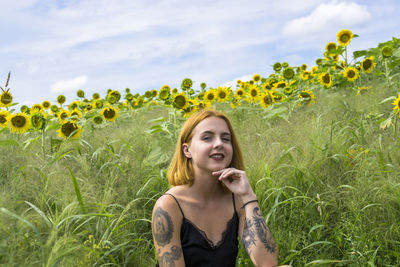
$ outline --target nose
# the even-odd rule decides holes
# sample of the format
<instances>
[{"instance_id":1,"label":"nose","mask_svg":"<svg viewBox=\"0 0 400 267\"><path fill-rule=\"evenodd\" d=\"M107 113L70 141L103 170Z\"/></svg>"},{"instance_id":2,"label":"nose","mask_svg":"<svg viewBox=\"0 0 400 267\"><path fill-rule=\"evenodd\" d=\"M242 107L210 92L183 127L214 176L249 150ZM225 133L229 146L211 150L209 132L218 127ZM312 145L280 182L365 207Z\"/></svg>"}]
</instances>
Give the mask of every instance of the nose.
<instances>
[{"instance_id":1,"label":"nose","mask_svg":"<svg viewBox=\"0 0 400 267\"><path fill-rule=\"evenodd\" d=\"M214 148L218 148L222 147L223 143L221 138L219 137L217 137L216 139L215 137Z\"/></svg>"}]
</instances>

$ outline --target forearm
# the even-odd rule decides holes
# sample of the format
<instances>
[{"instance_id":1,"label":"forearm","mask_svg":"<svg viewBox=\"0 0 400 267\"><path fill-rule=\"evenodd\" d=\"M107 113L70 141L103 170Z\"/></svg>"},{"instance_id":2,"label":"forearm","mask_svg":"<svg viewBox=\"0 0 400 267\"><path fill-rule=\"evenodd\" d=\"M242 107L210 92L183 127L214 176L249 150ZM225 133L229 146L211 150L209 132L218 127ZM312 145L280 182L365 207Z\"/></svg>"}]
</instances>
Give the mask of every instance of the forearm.
<instances>
[{"instance_id":1,"label":"forearm","mask_svg":"<svg viewBox=\"0 0 400 267\"><path fill-rule=\"evenodd\" d=\"M257 202L251 202L243 207L245 210L245 219L242 237L241 236L242 242L248 254L256 266L277 266L278 249L276 244L262 214ZM246 203L252 199L246 197L247 201L242 202ZM255 194L252 200L256 199Z\"/></svg>"}]
</instances>

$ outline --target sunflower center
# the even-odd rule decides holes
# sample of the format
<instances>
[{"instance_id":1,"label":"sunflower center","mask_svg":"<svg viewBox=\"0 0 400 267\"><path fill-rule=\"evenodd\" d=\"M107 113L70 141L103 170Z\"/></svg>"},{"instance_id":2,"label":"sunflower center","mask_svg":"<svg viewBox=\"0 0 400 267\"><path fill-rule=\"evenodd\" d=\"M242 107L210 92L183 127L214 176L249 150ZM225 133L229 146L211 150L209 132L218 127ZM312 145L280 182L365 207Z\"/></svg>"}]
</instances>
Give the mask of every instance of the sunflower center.
<instances>
[{"instance_id":1,"label":"sunflower center","mask_svg":"<svg viewBox=\"0 0 400 267\"><path fill-rule=\"evenodd\" d=\"M350 78L356 77L355 76L356 74L354 70L350 70L347 72L347 76Z\"/></svg>"},{"instance_id":2,"label":"sunflower center","mask_svg":"<svg viewBox=\"0 0 400 267\"><path fill-rule=\"evenodd\" d=\"M220 92L219 94L219 98L222 99L224 99L226 97L226 93L224 92Z\"/></svg>"},{"instance_id":3,"label":"sunflower center","mask_svg":"<svg viewBox=\"0 0 400 267\"><path fill-rule=\"evenodd\" d=\"M328 74L326 74L322 76L322 79L325 84L329 84L330 82L330 75Z\"/></svg>"},{"instance_id":4,"label":"sunflower center","mask_svg":"<svg viewBox=\"0 0 400 267\"><path fill-rule=\"evenodd\" d=\"M252 97L256 97L257 95L257 91L255 90L251 90L251 95Z\"/></svg>"},{"instance_id":5,"label":"sunflower center","mask_svg":"<svg viewBox=\"0 0 400 267\"><path fill-rule=\"evenodd\" d=\"M342 34L344 35L341 35L340 40L344 43L345 43L350 39L350 35L346 34Z\"/></svg>"},{"instance_id":6,"label":"sunflower center","mask_svg":"<svg viewBox=\"0 0 400 267\"><path fill-rule=\"evenodd\" d=\"M263 99L264 103L268 105L272 104L271 103L269 96L265 96Z\"/></svg>"},{"instance_id":7,"label":"sunflower center","mask_svg":"<svg viewBox=\"0 0 400 267\"><path fill-rule=\"evenodd\" d=\"M362 64L364 70L368 70L372 65L372 61L369 59L367 59L363 61Z\"/></svg>"},{"instance_id":8,"label":"sunflower center","mask_svg":"<svg viewBox=\"0 0 400 267\"><path fill-rule=\"evenodd\" d=\"M207 97L208 100L213 100L214 99L214 95L212 94L208 94Z\"/></svg>"},{"instance_id":9,"label":"sunflower center","mask_svg":"<svg viewBox=\"0 0 400 267\"><path fill-rule=\"evenodd\" d=\"M61 113L60 118L64 120L65 119L69 116L68 115L66 112L62 112L64 113Z\"/></svg>"},{"instance_id":10,"label":"sunflower center","mask_svg":"<svg viewBox=\"0 0 400 267\"><path fill-rule=\"evenodd\" d=\"M16 115L18 116L13 117L11 120L12 125L17 128L21 128L25 126L27 122L25 117L20 115Z\"/></svg>"},{"instance_id":11,"label":"sunflower center","mask_svg":"<svg viewBox=\"0 0 400 267\"><path fill-rule=\"evenodd\" d=\"M105 113L103 113L105 118L110 119L114 118L115 114L115 111L112 109L107 109L103 112Z\"/></svg>"},{"instance_id":12,"label":"sunflower center","mask_svg":"<svg viewBox=\"0 0 400 267\"><path fill-rule=\"evenodd\" d=\"M6 116L4 115L0 115L0 124L4 124L7 120L6 121Z\"/></svg>"},{"instance_id":13,"label":"sunflower center","mask_svg":"<svg viewBox=\"0 0 400 267\"><path fill-rule=\"evenodd\" d=\"M237 95L242 96L243 95L243 91L241 90L240 89L237 93Z\"/></svg>"},{"instance_id":14,"label":"sunflower center","mask_svg":"<svg viewBox=\"0 0 400 267\"><path fill-rule=\"evenodd\" d=\"M61 131L65 136L69 137L74 131L78 129L77 125L75 123L67 122L63 124L61 128Z\"/></svg>"}]
</instances>

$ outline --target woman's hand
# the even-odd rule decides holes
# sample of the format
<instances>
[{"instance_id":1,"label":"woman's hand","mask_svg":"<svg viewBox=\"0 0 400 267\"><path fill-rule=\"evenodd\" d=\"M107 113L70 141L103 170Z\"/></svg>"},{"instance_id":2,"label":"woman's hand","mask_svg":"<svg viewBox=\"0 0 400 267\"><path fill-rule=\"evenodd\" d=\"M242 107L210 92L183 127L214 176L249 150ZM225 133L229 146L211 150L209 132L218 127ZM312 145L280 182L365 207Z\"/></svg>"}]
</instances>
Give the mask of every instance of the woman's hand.
<instances>
[{"instance_id":1,"label":"woman's hand","mask_svg":"<svg viewBox=\"0 0 400 267\"><path fill-rule=\"evenodd\" d=\"M223 182L226 187L232 192L237 195L241 198L244 203L250 200L257 199L250 185L245 171L240 170L233 168L226 168L219 171L212 172L212 174L219 177L218 179Z\"/></svg>"}]
</instances>

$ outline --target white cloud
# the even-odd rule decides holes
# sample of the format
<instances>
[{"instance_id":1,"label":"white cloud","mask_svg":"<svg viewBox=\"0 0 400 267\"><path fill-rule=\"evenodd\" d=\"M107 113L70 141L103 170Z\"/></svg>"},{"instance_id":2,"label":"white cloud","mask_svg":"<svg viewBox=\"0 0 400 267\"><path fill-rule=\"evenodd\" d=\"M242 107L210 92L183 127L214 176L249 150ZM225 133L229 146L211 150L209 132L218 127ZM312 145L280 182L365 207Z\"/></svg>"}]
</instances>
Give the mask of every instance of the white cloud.
<instances>
[{"instance_id":1,"label":"white cloud","mask_svg":"<svg viewBox=\"0 0 400 267\"><path fill-rule=\"evenodd\" d=\"M323 32L327 32L333 29L337 29L343 27L351 27L362 24L369 20L371 16L366 7L353 2L349 3L343 2L339 3L335 1L330 3L323 3L313 10L309 15L294 19L288 22L283 29L283 34L287 36L301 36L315 34Z\"/></svg>"},{"instance_id":2,"label":"white cloud","mask_svg":"<svg viewBox=\"0 0 400 267\"><path fill-rule=\"evenodd\" d=\"M60 93L61 92L76 91L80 89L87 84L89 78L85 75L81 75L83 76L79 76L72 79L60 81L53 83L50 87L50 91L52 92L56 92Z\"/></svg>"},{"instance_id":3,"label":"white cloud","mask_svg":"<svg viewBox=\"0 0 400 267\"><path fill-rule=\"evenodd\" d=\"M238 80L245 81L243 82L248 81L252 80L252 79L254 75L255 74L246 74L248 75L244 75L236 78L230 81L224 83L223 86L230 87L233 89L236 85Z\"/></svg>"}]
</instances>

